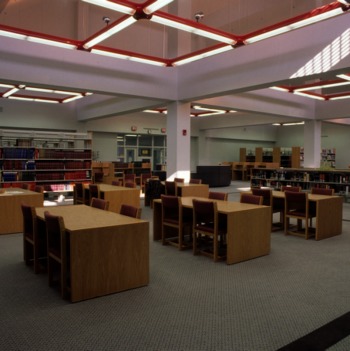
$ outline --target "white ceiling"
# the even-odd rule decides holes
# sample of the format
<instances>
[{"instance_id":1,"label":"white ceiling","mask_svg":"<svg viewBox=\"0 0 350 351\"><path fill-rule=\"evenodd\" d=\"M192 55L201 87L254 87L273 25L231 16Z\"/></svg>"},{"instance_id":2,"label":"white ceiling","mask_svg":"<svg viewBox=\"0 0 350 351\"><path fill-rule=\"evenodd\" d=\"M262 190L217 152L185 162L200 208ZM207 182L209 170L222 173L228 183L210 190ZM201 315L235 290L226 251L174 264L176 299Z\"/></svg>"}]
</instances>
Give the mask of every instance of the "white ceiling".
<instances>
[{"instance_id":1,"label":"white ceiling","mask_svg":"<svg viewBox=\"0 0 350 351\"><path fill-rule=\"evenodd\" d=\"M85 120L137 112L147 108L161 107L174 100L196 101L212 108L220 107L240 111L225 117L228 124L264 124L277 120L288 122L292 119L316 118L333 121L350 117L349 108L350 100L335 102L320 102L286 93L277 92L266 88L275 85L298 85L326 79L334 79L337 73L344 72L350 73L349 54L350 41L349 27L344 20L329 20L286 34L177 68L158 68L107 58L92 58L86 53L53 48L41 48L35 44L0 37L0 49L4 55L0 72L0 81L72 89L76 91L87 89L94 92L93 96L77 102L79 120ZM119 13L76 0L0 0L0 24L75 40L84 40L105 26L104 15L114 21L121 17ZM175 0L173 4L162 10L193 21L196 12L205 13L201 23L235 35L240 36L302 14L318 7L329 4L333 1L301 0L250 0ZM142 20L103 42L105 46L163 58L170 58L203 49L214 44L211 40L189 34L183 34L148 21ZM334 63L327 69L317 70L290 81L291 76L307 65L314 64L319 55L328 55L329 47L333 50L346 50L339 62ZM215 125L216 117L207 119L206 123ZM349 24L349 12L341 16L346 17ZM67 71L67 64L72 71L71 76ZM15 71L4 70L5 65ZM24 67L19 75L18 67ZM144 4L141 0L132 3Z\"/></svg>"}]
</instances>

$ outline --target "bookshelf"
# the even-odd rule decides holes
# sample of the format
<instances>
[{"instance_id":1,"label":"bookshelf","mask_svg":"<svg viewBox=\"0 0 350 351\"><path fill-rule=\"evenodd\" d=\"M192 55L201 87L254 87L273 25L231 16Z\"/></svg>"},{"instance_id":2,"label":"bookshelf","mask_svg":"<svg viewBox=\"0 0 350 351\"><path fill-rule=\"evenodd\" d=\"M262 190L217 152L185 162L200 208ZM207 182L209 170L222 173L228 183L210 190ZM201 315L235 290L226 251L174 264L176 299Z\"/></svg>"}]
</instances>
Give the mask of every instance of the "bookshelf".
<instances>
[{"instance_id":1,"label":"bookshelf","mask_svg":"<svg viewBox=\"0 0 350 351\"><path fill-rule=\"evenodd\" d=\"M24 183L44 185L46 189L54 191L63 190L70 190L73 182L80 181L91 181L92 152L91 148L92 144L91 137L88 133L69 133L38 131L6 130L0 130L0 183L1 187L19 186Z\"/></svg>"}]
</instances>

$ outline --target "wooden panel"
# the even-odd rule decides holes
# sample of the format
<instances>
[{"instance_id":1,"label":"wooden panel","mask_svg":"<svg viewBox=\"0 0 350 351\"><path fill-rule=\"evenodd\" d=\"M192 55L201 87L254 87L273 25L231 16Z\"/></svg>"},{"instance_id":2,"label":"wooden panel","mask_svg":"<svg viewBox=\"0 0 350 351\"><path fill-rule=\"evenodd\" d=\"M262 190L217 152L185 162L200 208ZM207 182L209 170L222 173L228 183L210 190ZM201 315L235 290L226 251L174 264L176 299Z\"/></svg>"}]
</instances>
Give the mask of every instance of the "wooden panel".
<instances>
[{"instance_id":1,"label":"wooden panel","mask_svg":"<svg viewBox=\"0 0 350 351\"><path fill-rule=\"evenodd\" d=\"M208 198L209 194L209 185L207 184L178 184L176 185L177 191L177 196L181 196L183 197L190 196L203 197Z\"/></svg>"}]
</instances>

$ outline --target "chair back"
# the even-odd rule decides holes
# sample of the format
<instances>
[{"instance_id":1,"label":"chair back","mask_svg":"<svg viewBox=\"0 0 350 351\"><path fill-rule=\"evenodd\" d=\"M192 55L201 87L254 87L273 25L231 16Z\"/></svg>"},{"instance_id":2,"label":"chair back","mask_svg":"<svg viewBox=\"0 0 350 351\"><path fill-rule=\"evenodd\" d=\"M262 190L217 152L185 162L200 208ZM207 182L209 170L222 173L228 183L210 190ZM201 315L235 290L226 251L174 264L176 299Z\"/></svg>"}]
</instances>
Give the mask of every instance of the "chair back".
<instances>
[{"instance_id":1,"label":"chair back","mask_svg":"<svg viewBox=\"0 0 350 351\"><path fill-rule=\"evenodd\" d=\"M61 216L52 215L47 211L44 212L46 226L47 238L47 248L48 254L52 253L54 255L58 258L62 258L62 248L65 247L65 227L63 219Z\"/></svg>"},{"instance_id":2,"label":"chair back","mask_svg":"<svg viewBox=\"0 0 350 351\"><path fill-rule=\"evenodd\" d=\"M208 198L211 199L227 201L228 197L228 194L227 193L219 192L213 192L209 191L209 195Z\"/></svg>"},{"instance_id":3,"label":"chair back","mask_svg":"<svg viewBox=\"0 0 350 351\"><path fill-rule=\"evenodd\" d=\"M263 201L263 197L258 195L255 195L247 193L241 193L240 196L240 203L245 203L249 204L262 205Z\"/></svg>"},{"instance_id":4,"label":"chair back","mask_svg":"<svg viewBox=\"0 0 350 351\"><path fill-rule=\"evenodd\" d=\"M305 216L307 215L308 209L307 193L301 192L285 191L285 211L286 215Z\"/></svg>"},{"instance_id":5,"label":"chair back","mask_svg":"<svg viewBox=\"0 0 350 351\"><path fill-rule=\"evenodd\" d=\"M216 202L212 201L207 201L203 200L193 199L193 230L200 230L206 232L213 233L217 228L217 206Z\"/></svg>"},{"instance_id":6,"label":"chair back","mask_svg":"<svg viewBox=\"0 0 350 351\"><path fill-rule=\"evenodd\" d=\"M113 180L112 183L112 185L117 186L122 186L123 182L124 181L118 180Z\"/></svg>"},{"instance_id":7,"label":"chair back","mask_svg":"<svg viewBox=\"0 0 350 351\"><path fill-rule=\"evenodd\" d=\"M123 183L125 187L127 182L130 183L134 183L136 188L136 175L133 173L124 173L123 176ZM130 185L129 185L128 187L134 187Z\"/></svg>"},{"instance_id":8,"label":"chair back","mask_svg":"<svg viewBox=\"0 0 350 351\"><path fill-rule=\"evenodd\" d=\"M93 197L91 200L91 207L97 208L103 210L108 210L109 206L109 201L102 199Z\"/></svg>"},{"instance_id":9,"label":"chair back","mask_svg":"<svg viewBox=\"0 0 350 351\"><path fill-rule=\"evenodd\" d=\"M175 196L176 194L176 185L175 181L165 181L165 194L168 195Z\"/></svg>"},{"instance_id":10,"label":"chair back","mask_svg":"<svg viewBox=\"0 0 350 351\"><path fill-rule=\"evenodd\" d=\"M30 190L30 184L28 183L22 183L21 188L26 190Z\"/></svg>"},{"instance_id":11,"label":"chair back","mask_svg":"<svg viewBox=\"0 0 350 351\"><path fill-rule=\"evenodd\" d=\"M301 190L301 187L299 186L282 186L281 189L281 191L298 192L302 191Z\"/></svg>"},{"instance_id":12,"label":"chair back","mask_svg":"<svg viewBox=\"0 0 350 351\"><path fill-rule=\"evenodd\" d=\"M84 188L83 183L75 183L74 188L74 204L80 203L84 203Z\"/></svg>"},{"instance_id":13,"label":"chair back","mask_svg":"<svg viewBox=\"0 0 350 351\"><path fill-rule=\"evenodd\" d=\"M91 200L93 197L98 198L100 198L100 192L99 185L95 184L89 184L89 196Z\"/></svg>"},{"instance_id":14,"label":"chair back","mask_svg":"<svg viewBox=\"0 0 350 351\"><path fill-rule=\"evenodd\" d=\"M34 191L38 193L43 193L44 191L44 187L39 185L37 185L34 187Z\"/></svg>"},{"instance_id":15,"label":"chair back","mask_svg":"<svg viewBox=\"0 0 350 351\"><path fill-rule=\"evenodd\" d=\"M252 188L252 194L254 195L261 196L263 197L263 201L262 204L266 206L272 206L272 201L273 199L272 194L272 190L270 189L264 189L256 188Z\"/></svg>"},{"instance_id":16,"label":"chair back","mask_svg":"<svg viewBox=\"0 0 350 351\"><path fill-rule=\"evenodd\" d=\"M330 195L329 196L335 195L334 194L334 189L328 188L319 188L313 187L311 190L311 194Z\"/></svg>"},{"instance_id":17,"label":"chair back","mask_svg":"<svg viewBox=\"0 0 350 351\"><path fill-rule=\"evenodd\" d=\"M177 183L184 183L184 178L174 178L174 182Z\"/></svg>"},{"instance_id":18,"label":"chair back","mask_svg":"<svg viewBox=\"0 0 350 351\"><path fill-rule=\"evenodd\" d=\"M130 188L136 188L136 183L132 181L126 180L124 184L125 187Z\"/></svg>"},{"instance_id":19,"label":"chair back","mask_svg":"<svg viewBox=\"0 0 350 351\"><path fill-rule=\"evenodd\" d=\"M179 197L171 195L161 195L162 209L162 221L165 222L175 224L179 223L179 222L181 218L181 201Z\"/></svg>"},{"instance_id":20,"label":"chair back","mask_svg":"<svg viewBox=\"0 0 350 351\"><path fill-rule=\"evenodd\" d=\"M138 208L134 206L126 204L122 204L120 210L120 214L131 217L136 218L141 218L141 208Z\"/></svg>"},{"instance_id":21,"label":"chair back","mask_svg":"<svg viewBox=\"0 0 350 351\"><path fill-rule=\"evenodd\" d=\"M191 178L189 181L190 184L201 184L202 183L202 179L199 179Z\"/></svg>"},{"instance_id":22,"label":"chair back","mask_svg":"<svg viewBox=\"0 0 350 351\"><path fill-rule=\"evenodd\" d=\"M35 209L33 206L28 205L22 202L21 207L23 218L23 234L25 238L30 238L28 239L34 240L34 235L36 228L37 223L37 219Z\"/></svg>"},{"instance_id":23,"label":"chair back","mask_svg":"<svg viewBox=\"0 0 350 351\"><path fill-rule=\"evenodd\" d=\"M141 173L141 177L140 179L141 185L144 185L147 180L152 178L152 174L150 173Z\"/></svg>"}]
</instances>

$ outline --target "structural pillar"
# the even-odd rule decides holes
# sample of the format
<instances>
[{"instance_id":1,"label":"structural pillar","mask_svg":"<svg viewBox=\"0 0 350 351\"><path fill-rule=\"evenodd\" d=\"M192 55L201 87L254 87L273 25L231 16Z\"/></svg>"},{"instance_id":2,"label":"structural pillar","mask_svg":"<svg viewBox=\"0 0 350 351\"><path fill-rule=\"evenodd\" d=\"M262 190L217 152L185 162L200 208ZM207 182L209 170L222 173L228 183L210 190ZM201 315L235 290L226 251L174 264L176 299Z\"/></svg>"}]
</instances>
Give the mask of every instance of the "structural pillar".
<instances>
[{"instance_id":1,"label":"structural pillar","mask_svg":"<svg viewBox=\"0 0 350 351\"><path fill-rule=\"evenodd\" d=\"M190 133L191 129L190 112L190 103L188 102L184 103L176 101L168 105L167 124L167 179L172 181L175 177L184 178L187 182L190 178Z\"/></svg>"},{"instance_id":2,"label":"structural pillar","mask_svg":"<svg viewBox=\"0 0 350 351\"><path fill-rule=\"evenodd\" d=\"M322 122L320 121L310 120L312 121L305 121L304 128L304 168L319 168L321 159L321 132Z\"/></svg>"}]
</instances>

